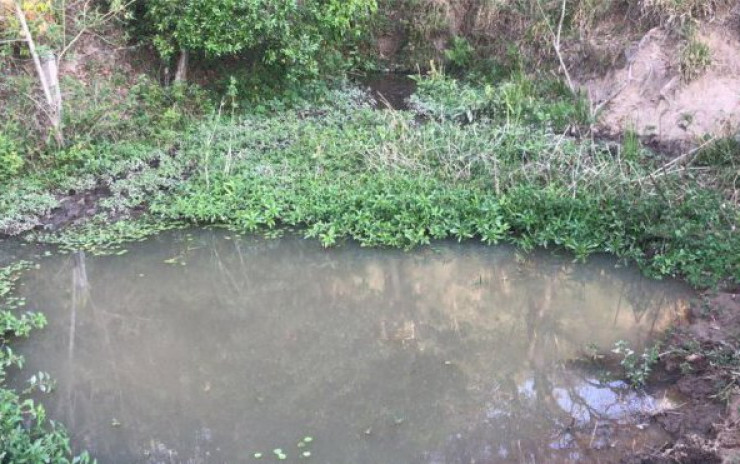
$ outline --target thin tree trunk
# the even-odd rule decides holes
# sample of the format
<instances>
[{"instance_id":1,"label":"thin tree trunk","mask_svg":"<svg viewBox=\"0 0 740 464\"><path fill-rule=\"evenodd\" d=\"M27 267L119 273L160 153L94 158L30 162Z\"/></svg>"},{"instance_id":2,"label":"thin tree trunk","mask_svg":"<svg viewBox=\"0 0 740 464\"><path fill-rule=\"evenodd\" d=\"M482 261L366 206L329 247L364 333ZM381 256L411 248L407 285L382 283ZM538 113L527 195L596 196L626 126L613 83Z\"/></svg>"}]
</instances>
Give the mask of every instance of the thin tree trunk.
<instances>
[{"instance_id":1,"label":"thin tree trunk","mask_svg":"<svg viewBox=\"0 0 740 464\"><path fill-rule=\"evenodd\" d=\"M62 98L58 74L58 64L57 59L52 53L42 58L41 64L47 84L48 85L52 100L52 105L54 109L54 117L57 119L56 124L61 126L62 110Z\"/></svg>"},{"instance_id":2,"label":"thin tree trunk","mask_svg":"<svg viewBox=\"0 0 740 464\"><path fill-rule=\"evenodd\" d=\"M35 66L36 70L48 107L47 113L55 139L60 146L64 142L61 128L61 94L58 83L58 76L56 62L54 57L46 58L43 66L36 49L34 40L27 23L25 14L18 0L14 1L16 15L21 27L22 33L27 44ZM53 79L54 89L50 86L49 79ZM49 60L53 61L53 65L49 64Z\"/></svg>"},{"instance_id":3,"label":"thin tree trunk","mask_svg":"<svg viewBox=\"0 0 740 464\"><path fill-rule=\"evenodd\" d=\"M182 49L180 53L177 65L177 68L175 76L175 83L187 83L187 73L188 69L189 53L187 49Z\"/></svg>"}]
</instances>

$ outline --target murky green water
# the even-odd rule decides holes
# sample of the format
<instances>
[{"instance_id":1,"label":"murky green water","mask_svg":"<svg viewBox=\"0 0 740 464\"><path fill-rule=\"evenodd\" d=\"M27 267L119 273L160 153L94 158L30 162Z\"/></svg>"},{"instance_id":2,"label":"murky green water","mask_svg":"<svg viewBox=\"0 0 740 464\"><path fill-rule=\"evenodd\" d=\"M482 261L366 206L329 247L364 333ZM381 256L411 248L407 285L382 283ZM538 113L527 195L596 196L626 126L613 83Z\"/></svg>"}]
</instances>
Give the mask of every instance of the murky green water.
<instances>
[{"instance_id":1,"label":"murky green water","mask_svg":"<svg viewBox=\"0 0 740 464\"><path fill-rule=\"evenodd\" d=\"M69 425L77 446L87 447L102 463L224 463L279 462L273 450L279 447L286 461L334 464L540 462L610 460L610 448L633 422L623 420L626 412L657 408L659 400L632 392L618 382L600 383L597 373L568 367L565 361L581 355L590 343L606 349L622 338L638 345L654 337L681 311L686 291L676 283L647 281L634 270L615 268L612 259L594 259L586 266L541 253L518 258L512 249L449 242L411 253L363 248L351 245L325 251L316 242L292 238L269 240L236 237L220 231L174 232L137 245L121 257L61 256L48 259L22 282L31 309L44 310L51 324L19 347L28 360L24 376L40 370L49 372L59 382L54 393L45 398L51 417ZM647 430L633 446L653 439ZM298 442L307 435L314 440L299 448Z\"/></svg>"}]
</instances>

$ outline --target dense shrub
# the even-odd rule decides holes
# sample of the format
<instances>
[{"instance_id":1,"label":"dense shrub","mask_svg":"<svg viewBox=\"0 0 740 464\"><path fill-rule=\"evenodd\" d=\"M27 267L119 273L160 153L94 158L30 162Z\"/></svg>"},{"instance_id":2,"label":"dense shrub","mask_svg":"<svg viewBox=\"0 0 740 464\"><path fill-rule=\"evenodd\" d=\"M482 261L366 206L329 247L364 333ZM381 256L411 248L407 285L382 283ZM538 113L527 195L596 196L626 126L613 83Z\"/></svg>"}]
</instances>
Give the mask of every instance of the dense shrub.
<instances>
[{"instance_id":1,"label":"dense shrub","mask_svg":"<svg viewBox=\"0 0 740 464\"><path fill-rule=\"evenodd\" d=\"M23 165L23 160L19 153L15 143L8 137L2 133L0 133L0 182L8 179L19 172Z\"/></svg>"},{"instance_id":2,"label":"dense shrub","mask_svg":"<svg viewBox=\"0 0 740 464\"><path fill-rule=\"evenodd\" d=\"M298 2L273 0L153 0L145 3L143 18L149 25L153 42L163 56L168 57L183 50L188 50L210 57L234 56L247 53L276 70L282 70L285 74L277 73L273 77L286 76L293 79L304 76L316 77L330 60L332 55L349 44L362 33L362 22L375 10L375 0L307 0Z\"/></svg>"}]
</instances>

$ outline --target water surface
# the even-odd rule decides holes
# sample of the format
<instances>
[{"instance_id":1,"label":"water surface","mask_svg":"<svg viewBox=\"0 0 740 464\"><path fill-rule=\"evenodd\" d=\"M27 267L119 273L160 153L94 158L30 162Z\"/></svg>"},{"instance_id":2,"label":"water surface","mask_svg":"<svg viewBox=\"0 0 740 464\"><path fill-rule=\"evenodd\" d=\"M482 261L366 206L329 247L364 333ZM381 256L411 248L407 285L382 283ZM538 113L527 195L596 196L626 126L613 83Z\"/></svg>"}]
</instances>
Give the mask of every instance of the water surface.
<instances>
[{"instance_id":1,"label":"water surface","mask_svg":"<svg viewBox=\"0 0 740 464\"><path fill-rule=\"evenodd\" d=\"M568 361L587 353L589 345L607 349L621 338L639 346L653 339L681 312L687 292L677 283L647 281L635 269L617 267L612 259L595 258L585 265L544 253L520 256L510 248L446 242L414 252L362 248L351 243L325 251L317 242L288 237L276 240L245 238L218 231L171 232L131 247L124 256L95 257L79 254L49 258L25 277L22 288L31 309L45 311L50 325L19 347L28 360L23 375L45 370L58 380L55 392L44 399L51 417L67 424L77 447L85 447L103 463L224 463L279 462L273 451L279 447L287 462L312 462L329 464L555 462L609 462L611 449L625 429L637 426L631 412L650 412L661 401L599 378L599 371L575 368ZM646 430L633 447L660 440ZM307 435L312 441L297 446Z\"/></svg>"}]
</instances>

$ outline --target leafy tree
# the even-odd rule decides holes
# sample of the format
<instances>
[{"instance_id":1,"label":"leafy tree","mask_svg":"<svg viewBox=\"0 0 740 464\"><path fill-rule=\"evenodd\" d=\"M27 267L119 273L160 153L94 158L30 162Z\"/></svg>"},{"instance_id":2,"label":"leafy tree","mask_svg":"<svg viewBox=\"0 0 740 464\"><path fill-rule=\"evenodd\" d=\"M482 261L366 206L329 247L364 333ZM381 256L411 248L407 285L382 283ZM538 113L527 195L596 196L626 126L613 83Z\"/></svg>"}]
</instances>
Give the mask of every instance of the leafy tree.
<instances>
[{"instance_id":1,"label":"leafy tree","mask_svg":"<svg viewBox=\"0 0 740 464\"><path fill-rule=\"evenodd\" d=\"M284 70L288 78L318 75L330 56L344 45L361 35L363 20L369 17L376 9L376 0L151 0L144 3L144 18L153 34L152 41L162 56L169 57L179 53L178 77L183 79L187 66L188 52L197 52L208 57L218 57L248 53L262 60L266 65Z\"/></svg>"}]
</instances>

